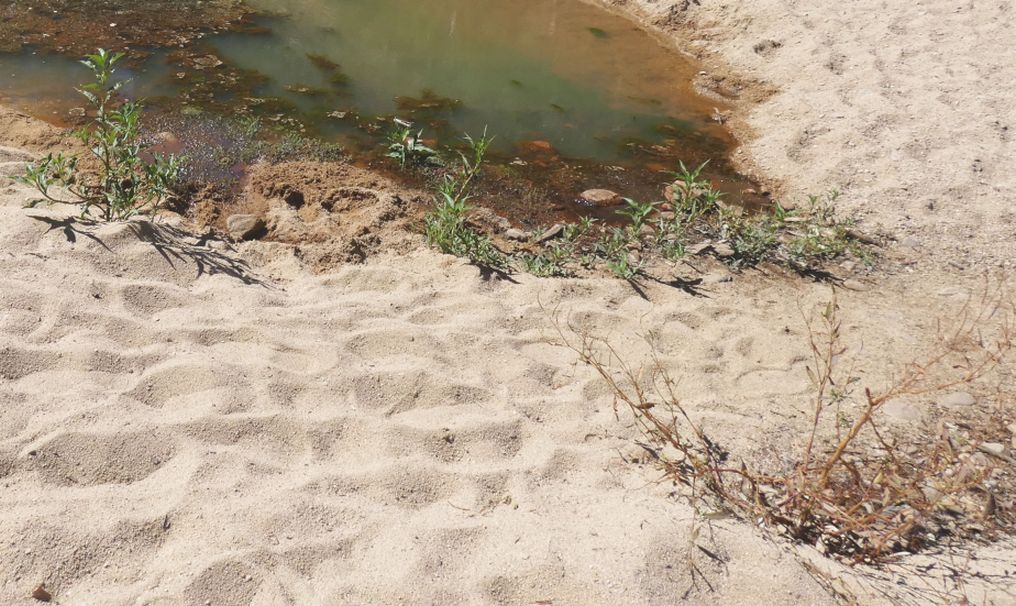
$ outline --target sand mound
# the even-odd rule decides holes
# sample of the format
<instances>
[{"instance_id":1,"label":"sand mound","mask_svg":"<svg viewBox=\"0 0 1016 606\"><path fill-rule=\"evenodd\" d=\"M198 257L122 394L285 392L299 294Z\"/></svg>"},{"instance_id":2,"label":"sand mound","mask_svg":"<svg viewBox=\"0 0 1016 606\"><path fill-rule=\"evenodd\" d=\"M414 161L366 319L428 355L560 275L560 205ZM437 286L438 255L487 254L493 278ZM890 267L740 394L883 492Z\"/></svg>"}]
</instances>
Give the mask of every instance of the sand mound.
<instances>
[{"instance_id":1,"label":"sand mound","mask_svg":"<svg viewBox=\"0 0 1016 606\"><path fill-rule=\"evenodd\" d=\"M42 581L62 604L490 603L507 604L671 603L684 594L694 603L758 604L755 588L765 587L773 604L829 601L790 556L746 529L720 524L715 537L698 540L727 562L702 561L715 593L691 576L691 512L650 482L654 473L625 462L635 450L599 380L563 350L547 343L549 323L539 305L567 304L576 320L621 335L638 329L648 313L663 322L668 342L685 343L677 353L722 372L765 354L733 331L690 339L697 329L733 312L680 297L662 308L618 282L520 279L518 284L482 280L475 268L425 250L394 259L384 254L320 277L294 270L282 280L258 273L224 242L190 234L171 221L97 225L75 220L58 210L20 208L26 192L9 186L0 209L0 298L0 415L0 603L22 603ZM251 243L243 246L266 257L284 245ZM296 215L323 203L309 195ZM765 373L796 364L785 358ZM744 380L756 386L766 379L746 374Z\"/></svg>"}]
</instances>

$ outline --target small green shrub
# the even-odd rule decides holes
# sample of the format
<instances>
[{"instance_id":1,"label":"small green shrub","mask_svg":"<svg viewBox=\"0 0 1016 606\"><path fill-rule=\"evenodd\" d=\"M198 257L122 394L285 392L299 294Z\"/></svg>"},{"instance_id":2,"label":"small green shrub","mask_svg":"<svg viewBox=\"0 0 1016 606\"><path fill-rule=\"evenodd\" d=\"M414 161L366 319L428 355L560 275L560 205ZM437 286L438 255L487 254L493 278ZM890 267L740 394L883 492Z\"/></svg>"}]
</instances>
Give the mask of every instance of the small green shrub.
<instances>
[{"instance_id":1,"label":"small green shrub","mask_svg":"<svg viewBox=\"0 0 1016 606\"><path fill-rule=\"evenodd\" d=\"M566 265L574 256L574 249L566 243L554 242L536 254L526 253L516 256L517 261L524 272L540 277L567 277L573 275Z\"/></svg>"},{"instance_id":2,"label":"small green shrub","mask_svg":"<svg viewBox=\"0 0 1016 606\"><path fill-rule=\"evenodd\" d=\"M386 136L387 157L397 160L401 168L424 166L428 165L437 166L441 165L440 157L437 151L422 142L423 130L414 133L410 127L397 124Z\"/></svg>"},{"instance_id":3,"label":"small green shrub","mask_svg":"<svg viewBox=\"0 0 1016 606\"><path fill-rule=\"evenodd\" d=\"M618 214L629 218L633 227L637 232L643 226L649 217L657 208L662 202L649 202L641 203L625 197L624 202L626 207L615 212Z\"/></svg>"},{"instance_id":4,"label":"small green shrub","mask_svg":"<svg viewBox=\"0 0 1016 606\"><path fill-rule=\"evenodd\" d=\"M718 213L720 209L720 200L723 194L715 190L709 181L702 178L701 174L708 165L708 161L693 169L687 168L683 162L679 162L679 170L671 173L676 179L668 186L669 196L676 216L685 223L692 223L712 214Z\"/></svg>"},{"instance_id":5,"label":"small green shrub","mask_svg":"<svg viewBox=\"0 0 1016 606\"><path fill-rule=\"evenodd\" d=\"M736 266L753 266L768 260L773 252L780 244L778 236L780 223L769 216L745 216L740 213L723 213L722 235L728 240L734 252L732 263Z\"/></svg>"},{"instance_id":6,"label":"small green shrub","mask_svg":"<svg viewBox=\"0 0 1016 606\"><path fill-rule=\"evenodd\" d=\"M51 153L38 162L30 164L19 180L37 189L43 197L29 202L30 207L45 203L81 206L81 216L96 214L104 221L121 221L142 213L154 214L163 201L171 195L171 189L181 172L180 160L174 156L163 157L153 153L149 161L142 156L147 147L141 142L140 129L141 104L134 102L119 103L118 93L124 82L113 80L116 63L125 55L100 49L96 54L88 56L81 62L93 72L94 81L78 89L94 110L96 118L88 125L74 132L98 163L98 173L94 174L78 169L78 158ZM65 199L51 191L56 187L64 188L72 199Z\"/></svg>"},{"instance_id":7,"label":"small green shrub","mask_svg":"<svg viewBox=\"0 0 1016 606\"><path fill-rule=\"evenodd\" d=\"M446 253L468 258L477 264L504 269L510 267L510 260L496 248L490 238L478 232L466 223L467 213L471 208L468 204L472 183L480 172L488 149L493 140L485 134L476 140L467 134L465 138L470 153L459 153L459 164L443 176L438 187L436 206L425 218L425 231L428 242Z\"/></svg>"}]
</instances>

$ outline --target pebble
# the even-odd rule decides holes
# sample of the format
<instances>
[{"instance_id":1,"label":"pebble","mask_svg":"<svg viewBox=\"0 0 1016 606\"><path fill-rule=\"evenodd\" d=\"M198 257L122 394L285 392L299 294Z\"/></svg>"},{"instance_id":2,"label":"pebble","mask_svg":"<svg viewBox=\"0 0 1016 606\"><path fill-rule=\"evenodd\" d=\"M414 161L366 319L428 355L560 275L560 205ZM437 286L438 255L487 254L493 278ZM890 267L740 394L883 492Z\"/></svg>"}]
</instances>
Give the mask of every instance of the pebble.
<instances>
[{"instance_id":1,"label":"pebble","mask_svg":"<svg viewBox=\"0 0 1016 606\"><path fill-rule=\"evenodd\" d=\"M989 443L982 443L978 449L987 454L1000 458L1005 458L1005 446L1000 443L987 442Z\"/></svg>"},{"instance_id":2,"label":"pebble","mask_svg":"<svg viewBox=\"0 0 1016 606\"><path fill-rule=\"evenodd\" d=\"M265 226L264 222L258 217L248 214L237 214L229 217L226 222L228 231L231 237L237 240L245 240L255 237Z\"/></svg>"},{"instance_id":3,"label":"pebble","mask_svg":"<svg viewBox=\"0 0 1016 606\"><path fill-rule=\"evenodd\" d=\"M937 403L940 405L946 407L965 407L974 405L976 402L976 398L972 395L966 392L955 392L939 397Z\"/></svg>"},{"instance_id":4,"label":"pebble","mask_svg":"<svg viewBox=\"0 0 1016 606\"><path fill-rule=\"evenodd\" d=\"M720 258L728 258L732 257L736 254L734 250L730 244L724 242L720 242L713 245L712 247L716 254Z\"/></svg>"},{"instance_id":5,"label":"pebble","mask_svg":"<svg viewBox=\"0 0 1016 606\"><path fill-rule=\"evenodd\" d=\"M515 228L511 228L506 230L504 234L507 239L521 241L525 241L530 239L530 234L520 229Z\"/></svg>"},{"instance_id":6,"label":"pebble","mask_svg":"<svg viewBox=\"0 0 1016 606\"><path fill-rule=\"evenodd\" d=\"M561 236L564 232L564 226L560 224L556 224L550 228L540 235L536 242L542 243L557 237Z\"/></svg>"}]
</instances>

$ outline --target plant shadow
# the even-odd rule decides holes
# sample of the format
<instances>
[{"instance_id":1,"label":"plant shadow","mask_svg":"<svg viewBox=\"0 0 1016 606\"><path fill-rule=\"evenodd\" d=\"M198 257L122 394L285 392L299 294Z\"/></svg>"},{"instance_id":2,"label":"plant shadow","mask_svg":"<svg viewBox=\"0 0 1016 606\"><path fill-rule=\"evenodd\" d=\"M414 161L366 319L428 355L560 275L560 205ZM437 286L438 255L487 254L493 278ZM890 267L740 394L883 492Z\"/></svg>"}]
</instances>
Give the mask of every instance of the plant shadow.
<instances>
[{"instance_id":1,"label":"plant shadow","mask_svg":"<svg viewBox=\"0 0 1016 606\"><path fill-rule=\"evenodd\" d=\"M129 226L139 239L152 245L168 264L176 270L176 263L195 264L198 278L204 275L225 275L238 280L244 284L268 287L268 283L256 276L248 264L240 259L209 247L209 242L216 240L212 233L196 235L176 227L147 221L130 223Z\"/></svg>"},{"instance_id":2,"label":"plant shadow","mask_svg":"<svg viewBox=\"0 0 1016 606\"><path fill-rule=\"evenodd\" d=\"M148 243L156 250L169 266L175 270L182 266L194 264L198 277L206 275L224 275L238 280L244 284L267 287L271 285L257 276L246 262L236 257L209 247L209 243L216 240L214 234L197 235L176 227L145 220L128 222L127 226L140 241ZM46 232L60 230L68 242L76 243L81 237L93 241L111 253L115 252L93 232L100 223L74 217L58 218L35 215L28 216L49 226Z\"/></svg>"}]
</instances>

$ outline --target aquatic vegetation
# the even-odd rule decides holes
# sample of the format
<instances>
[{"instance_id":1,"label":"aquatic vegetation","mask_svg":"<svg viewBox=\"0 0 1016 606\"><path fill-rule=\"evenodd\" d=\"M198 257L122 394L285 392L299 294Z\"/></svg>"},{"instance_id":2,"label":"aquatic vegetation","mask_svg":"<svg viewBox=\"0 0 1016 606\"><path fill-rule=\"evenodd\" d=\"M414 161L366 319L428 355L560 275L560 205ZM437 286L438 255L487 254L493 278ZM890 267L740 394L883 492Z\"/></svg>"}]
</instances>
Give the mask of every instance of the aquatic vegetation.
<instances>
[{"instance_id":1,"label":"aquatic vegetation","mask_svg":"<svg viewBox=\"0 0 1016 606\"><path fill-rule=\"evenodd\" d=\"M398 96L395 100L399 110L411 112L420 111L449 111L457 109L462 106L462 100L443 96L436 94L432 89L424 89L421 93L419 97L403 96Z\"/></svg>"},{"instance_id":2,"label":"aquatic vegetation","mask_svg":"<svg viewBox=\"0 0 1016 606\"><path fill-rule=\"evenodd\" d=\"M311 63L325 74L326 74L330 85L336 88L343 88L348 87L351 83L351 78L342 70L341 65L335 62L323 55L311 53L307 53L306 56Z\"/></svg>"},{"instance_id":3,"label":"aquatic vegetation","mask_svg":"<svg viewBox=\"0 0 1016 606\"><path fill-rule=\"evenodd\" d=\"M43 197L30 202L30 206L46 203L80 206L82 216L95 214L107 221L124 220L141 213L154 213L163 201L171 195L171 188L178 179L181 171L180 159L171 155L167 157L151 153L151 160L145 159L146 146L141 142L140 129L141 104L134 102L119 102L118 93L124 82L114 80L115 65L125 54L100 50L95 54L89 55L81 62L93 72L94 81L81 87L79 91L88 101L96 114L92 123L74 132L85 146L98 166L97 174L78 169L78 158L51 153L38 162L29 165L20 181L36 188ZM68 200L53 192L53 188L61 188L73 198Z\"/></svg>"}]
</instances>

